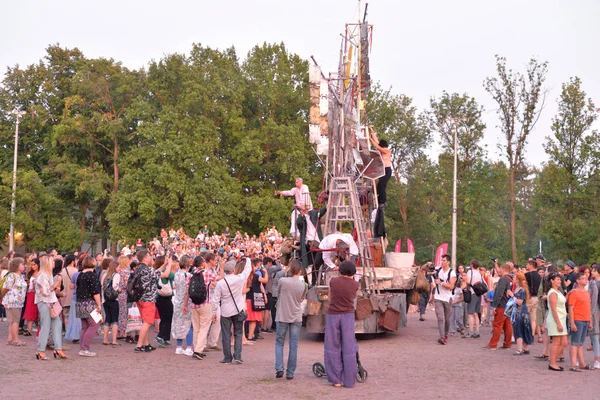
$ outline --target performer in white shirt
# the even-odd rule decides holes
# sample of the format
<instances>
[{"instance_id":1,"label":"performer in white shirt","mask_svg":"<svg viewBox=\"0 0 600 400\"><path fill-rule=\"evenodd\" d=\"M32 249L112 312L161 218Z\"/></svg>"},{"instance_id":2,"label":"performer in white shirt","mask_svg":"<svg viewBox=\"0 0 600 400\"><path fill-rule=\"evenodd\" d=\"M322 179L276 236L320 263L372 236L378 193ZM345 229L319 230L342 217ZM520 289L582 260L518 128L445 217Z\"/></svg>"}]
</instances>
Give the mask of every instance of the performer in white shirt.
<instances>
[{"instance_id":1,"label":"performer in white shirt","mask_svg":"<svg viewBox=\"0 0 600 400\"><path fill-rule=\"evenodd\" d=\"M323 237L318 247L323 251L317 253L313 268L315 271L321 269L323 265L326 265L327 269L336 269L337 267L334 261L335 257L338 256L339 252L345 252L347 250L350 256L358 256L359 254L358 248L351 234L335 233ZM344 254L344 255L348 260L350 258Z\"/></svg>"},{"instance_id":2,"label":"performer in white shirt","mask_svg":"<svg viewBox=\"0 0 600 400\"><path fill-rule=\"evenodd\" d=\"M307 210L311 210L313 207L309 189L307 185L303 184L302 178L297 177L295 183L295 187L289 190L285 191L275 191L275 195L280 195L288 197L294 196L295 200L294 210L292 211L291 218L290 234L294 237L295 240L298 240L299 234L296 228L296 221L299 214L297 209L301 206L305 206Z\"/></svg>"}]
</instances>

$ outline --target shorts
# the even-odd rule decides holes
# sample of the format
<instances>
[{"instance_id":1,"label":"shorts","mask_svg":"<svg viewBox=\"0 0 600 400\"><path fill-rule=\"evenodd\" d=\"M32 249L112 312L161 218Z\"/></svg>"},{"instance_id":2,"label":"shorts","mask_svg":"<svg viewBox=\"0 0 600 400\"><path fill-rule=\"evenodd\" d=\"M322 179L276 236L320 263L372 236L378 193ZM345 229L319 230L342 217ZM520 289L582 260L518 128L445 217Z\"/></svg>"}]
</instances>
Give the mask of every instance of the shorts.
<instances>
[{"instance_id":1,"label":"shorts","mask_svg":"<svg viewBox=\"0 0 600 400\"><path fill-rule=\"evenodd\" d=\"M137 304L143 323L148 324L154 324L156 307L154 302L144 302L138 301Z\"/></svg>"},{"instance_id":2,"label":"shorts","mask_svg":"<svg viewBox=\"0 0 600 400\"><path fill-rule=\"evenodd\" d=\"M6 310L7 320L9 324L14 322L18 324L20 321L20 319L22 308L6 308Z\"/></svg>"},{"instance_id":3,"label":"shorts","mask_svg":"<svg viewBox=\"0 0 600 400\"><path fill-rule=\"evenodd\" d=\"M467 304L467 314L471 315L472 314L480 313L481 311L481 296L478 296L472 293L471 297L471 301Z\"/></svg>"},{"instance_id":4,"label":"shorts","mask_svg":"<svg viewBox=\"0 0 600 400\"><path fill-rule=\"evenodd\" d=\"M589 325L589 322L585 321L574 321L577 328L576 332L570 331L570 341L572 346L583 346L587 333Z\"/></svg>"},{"instance_id":5,"label":"shorts","mask_svg":"<svg viewBox=\"0 0 600 400\"><path fill-rule=\"evenodd\" d=\"M527 302L527 307L530 313L530 320L532 324L536 324L537 326L537 308L539 301L538 297L536 296L531 296L529 300Z\"/></svg>"},{"instance_id":6,"label":"shorts","mask_svg":"<svg viewBox=\"0 0 600 400\"><path fill-rule=\"evenodd\" d=\"M104 305L105 320L104 324L108 326L118 323L119 309L119 305L117 300L105 300Z\"/></svg>"}]
</instances>

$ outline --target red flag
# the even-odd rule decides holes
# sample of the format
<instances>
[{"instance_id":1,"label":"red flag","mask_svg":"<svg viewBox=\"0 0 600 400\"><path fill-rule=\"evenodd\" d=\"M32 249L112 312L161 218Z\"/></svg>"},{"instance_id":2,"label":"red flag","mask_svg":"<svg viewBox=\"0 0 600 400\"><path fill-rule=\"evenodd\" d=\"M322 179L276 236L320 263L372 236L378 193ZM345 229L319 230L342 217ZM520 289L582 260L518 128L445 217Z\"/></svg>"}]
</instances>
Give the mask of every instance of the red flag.
<instances>
[{"instance_id":1,"label":"red flag","mask_svg":"<svg viewBox=\"0 0 600 400\"><path fill-rule=\"evenodd\" d=\"M401 252L401 239L399 239L396 243L394 252L398 252L397 253Z\"/></svg>"},{"instance_id":2,"label":"red flag","mask_svg":"<svg viewBox=\"0 0 600 400\"><path fill-rule=\"evenodd\" d=\"M442 243L438 248L436 252L435 261L435 265L436 267L440 267L441 265L442 255L446 254L448 250L448 243Z\"/></svg>"},{"instance_id":3,"label":"red flag","mask_svg":"<svg viewBox=\"0 0 600 400\"><path fill-rule=\"evenodd\" d=\"M407 239L407 252L410 253L415 253L414 248L414 246L412 242L408 237Z\"/></svg>"}]
</instances>

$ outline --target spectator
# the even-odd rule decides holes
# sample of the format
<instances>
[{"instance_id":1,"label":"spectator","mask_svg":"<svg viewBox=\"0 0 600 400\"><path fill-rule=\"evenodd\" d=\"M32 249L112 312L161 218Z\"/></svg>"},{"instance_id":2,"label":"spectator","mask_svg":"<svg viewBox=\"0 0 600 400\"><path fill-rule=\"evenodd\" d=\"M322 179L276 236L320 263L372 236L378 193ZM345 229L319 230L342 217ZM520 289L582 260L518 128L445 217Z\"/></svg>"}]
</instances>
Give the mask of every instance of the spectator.
<instances>
[{"instance_id":1,"label":"spectator","mask_svg":"<svg viewBox=\"0 0 600 400\"><path fill-rule=\"evenodd\" d=\"M157 282L157 288L162 290L157 290L156 303L156 307L160 316L159 333L155 339L160 347L166 347L170 345L172 320L173 316L173 301L172 303L174 273L170 270L176 270L178 265L178 261L176 257L170 255L165 258L165 256L160 256L155 259L153 266L155 270L160 272L161 278ZM169 266L169 273L164 277L162 276L166 271L165 260Z\"/></svg>"},{"instance_id":2,"label":"spectator","mask_svg":"<svg viewBox=\"0 0 600 400\"><path fill-rule=\"evenodd\" d=\"M135 279L141 279L143 290L143 294L137 304L143 323L142 327L140 331L138 341L134 351L139 352L148 352L156 349L149 344L149 331L154 322L156 306L155 304L158 294L157 283L157 279L168 278L171 272L172 259L171 258L171 253L168 254L164 271L157 269L152 269L153 260L147 250L139 250L136 254L139 264L134 273Z\"/></svg>"},{"instance_id":3,"label":"spectator","mask_svg":"<svg viewBox=\"0 0 600 400\"><path fill-rule=\"evenodd\" d=\"M500 279L495 290L492 306L495 308L494 313L494 319L492 336L486 348L493 350L496 350L502 331L504 334L504 343L502 348L509 349L512 345L512 325L510 319L506 318L505 314L505 310L508 298L507 293L512 287L512 278L508 275L512 267L512 263L505 263L499 268L498 272Z\"/></svg>"},{"instance_id":4,"label":"spectator","mask_svg":"<svg viewBox=\"0 0 600 400\"><path fill-rule=\"evenodd\" d=\"M193 334L191 314L190 310L191 302L189 301L188 290L187 288L192 275L188 271L190 267L190 258L187 256L183 256L180 261L180 268L175 273L174 283L176 290L173 300L173 316L171 332L172 336L176 339L177 345L175 353L179 355L193 356L192 346L193 342ZM184 338L186 341L186 348L184 351L182 347ZM186 288L183 290L178 288Z\"/></svg>"},{"instance_id":5,"label":"spectator","mask_svg":"<svg viewBox=\"0 0 600 400\"><path fill-rule=\"evenodd\" d=\"M450 324L452 308L452 300L454 295L454 291L457 278L455 272L450 267L451 258L447 253L442 256L442 267L436 269L436 273L432 289L434 293L435 309L440 337L437 342L443 345L447 344L448 340L448 335L450 328Z\"/></svg>"},{"instance_id":6,"label":"spectator","mask_svg":"<svg viewBox=\"0 0 600 400\"><path fill-rule=\"evenodd\" d=\"M328 381L336 387L343 387L351 388L355 386L357 371L357 346L355 338L355 317L354 302L360 285L353 279L356 272L356 265L350 261L345 261L340 264L339 270L340 276L331 279L329 290L329 308L326 317L324 345L324 358Z\"/></svg>"},{"instance_id":7,"label":"spectator","mask_svg":"<svg viewBox=\"0 0 600 400\"><path fill-rule=\"evenodd\" d=\"M471 300L466 304L468 317L469 333L463 336L465 338L480 338L480 320L479 315L481 312L481 296L476 295L472 287L475 284L484 281L482 276L479 270L480 266L479 262L476 260L472 260L471 262L469 271L467 271L466 276L467 289L471 294Z\"/></svg>"},{"instance_id":8,"label":"spectator","mask_svg":"<svg viewBox=\"0 0 600 400\"><path fill-rule=\"evenodd\" d=\"M562 284L560 274L553 272L548 275L548 280L551 286L548 292L548 301L549 309L546 326L548 331L548 335L552 338L550 349L549 363L548 368L553 371L564 371L563 367L557 365L558 357L562 352L568 343L567 339L566 310L565 306L566 300L565 296L560 291Z\"/></svg>"},{"instance_id":9,"label":"spectator","mask_svg":"<svg viewBox=\"0 0 600 400\"><path fill-rule=\"evenodd\" d=\"M243 310L244 298L242 294L243 287L251 272L252 267L250 258L246 258L246 264L243 271L238 275L233 275L236 265L235 259L228 261L224 266L225 277L218 282L215 288L214 296L211 301L213 306L221 316L221 328L223 352L224 358L219 362L224 363L230 363L233 361L239 364L243 364L242 355L242 333L243 321L239 314ZM231 339L232 325L234 330L234 349L233 360L231 353Z\"/></svg>"},{"instance_id":10,"label":"spectator","mask_svg":"<svg viewBox=\"0 0 600 400\"><path fill-rule=\"evenodd\" d=\"M8 330L8 337L7 344L15 346L23 346L27 344L19 340L18 333L18 326L22 308L25 302L27 289L27 285L22 275L24 270L24 258L15 257L10 261L0 297L2 297L2 304L5 308L9 325Z\"/></svg>"},{"instance_id":11,"label":"spectator","mask_svg":"<svg viewBox=\"0 0 600 400\"><path fill-rule=\"evenodd\" d=\"M507 295L514 298L516 306L515 318L513 324L513 333L516 340L517 350L514 355L530 354L529 347L533 342L533 339L531 327L530 315L527 304L527 300L529 299L529 288L524 274L520 272L516 274L515 283L516 287L514 293L510 288L507 292Z\"/></svg>"},{"instance_id":12,"label":"spectator","mask_svg":"<svg viewBox=\"0 0 600 400\"><path fill-rule=\"evenodd\" d=\"M599 304L600 288L600 265L596 264L591 269L591 278L588 289L590 293L591 301L591 328L589 331L595 358L594 369L600 369L600 345L599 341L600 327L600 308Z\"/></svg>"},{"instance_id":13,"label":"spectator","mask_svg":"<svg viewBox=\"0 0 600 400\"><path fill-rule=\"evenodd\" d=\"M302 268L300 263L295 259L290 266L290 273L291 277L281 278L278 283L276 296L279 300L277 319L275 354L276 362L275 360L276 378L282 378L284 373L283 366L283 349L287 332L289 331L289 351L286 372L286 379L293 379L296 368L297 360L297 353L301 324L302 326L302 311L301 304L306 295L308 287L301 279Z\"/></svg>"},{"instance_id":14,"label":"spectator","mask_svg":"<svg viewBox=\"0 0 600 400\"><path fill-rule=\"evenodd\" d=\"M80 350L79 355L86 357L94 357L97 353L90 351L90 345L93 338L97 334L99 323L95 321L91 315L93 311L100 313L102 308L101 303L101 287L100 280L97 273L95 272L96 264L93 257L85 257L82 262L82 270L77 279L76 317L81 319L82 328L80 335Z\"/></svg>"},{"instance_id":15,"label":"spectator","mask_svg":"<svg viewBox=\"0 0 600 400\"><path fill-rule=\"evenodd\" d=\"M27 328L23 330L23 336L31 336L33 323L38 321L39 314L37 305L35 303L36 280L39 273L40 262L38 258L34 258L28 265L26 275L26 280L28 284L28 288L26 296L25 309L22 319L27 321Z\"/></svg>"},{"instance_id":16,"label":"spectator","mask_svg":"<svg viewBox=\"0 0 600 400\"><path fill-rule=\"evenodd\" d=\"M35 303L38 307L40 323L40 332L39 332L36 358L40 360L47 360L48 358L44 352L46 348L50 331L52 328L52 332L54 347L54 357L65 358L69 358L62 352L62 323L59 315L52 318L51 313L51 309L58 300L56 294L57 286L54 282L52 275L52 271L54 264L54 258L47 254L40 257L40 272L36 281L35 288Z\"/></svg>"},{"instance_id":17,"label":"spectator","mask_svg":"<svg viewBox=\"0 0 600 400\"><path fill-rule=\"evenodd\" d=\"M213 278L210 283L208 292L209 300L213 296L216 285L219 280L223 279L224 274L223 269L220 265L221 257L217 258L217 254L208 252L205 257L207 268L209 275ZM215 321L211 323L209 330L207 341L207 349L221 351L222 349L218 344L221 331L220 316L213 308L211 304L212 313L215 317Z\"/></svg>"},{"instance_id":18,"label":"spectator","mask_svg":"<svg viewBox=\"0 0 600 400\"><path fill-rule=\"evenodd\" d=\"M104 300L103 304L105 317L104 324L104 331L103 344L115 346L121 345L117 342L118 328L119 307L118 296L121 289L120 285L119 262L115 260L112 260L109 265L107 271L103 276L101 282L102 291L101 296ZM118 298L108 299L104 296L111 286ZM112 340L109 344L108 339L109 330L112 325Z\"/></svg>"},{"instance_id":19,"label":"spectator","mask_svg":"<svg viewBox=\"0 0 600 400\"><path fill-rule=\"evenodd\" d=\"M574 372L579 372L583 369L593 369L589 365L585 363L583 352L583 347L588 330L591 326L591 299L590 294L585 288L588 282L586 275L579 271L574 278L575 283L572 290L568 294L568 310L570 325L570 339L571 343L569 351L570 352L571 366L570 370Z\"/></svg>"},{"instance_id":20,"label":"spectator","mask_svg":"<svg viewBox=\"0 0 600 400\"><path fill-rule=\"evenodd\" d=\"M248 317L248 341L255 341L259 338L260 332L260 325L262 322L262 312L266 307L266 302L267 298L263 291L262 284L268 282L268 276L265 268L261 264L261 260L255 257L252 261L253 272L250 289L246 295L246 301Z\"/></svg>"}]
</instances>

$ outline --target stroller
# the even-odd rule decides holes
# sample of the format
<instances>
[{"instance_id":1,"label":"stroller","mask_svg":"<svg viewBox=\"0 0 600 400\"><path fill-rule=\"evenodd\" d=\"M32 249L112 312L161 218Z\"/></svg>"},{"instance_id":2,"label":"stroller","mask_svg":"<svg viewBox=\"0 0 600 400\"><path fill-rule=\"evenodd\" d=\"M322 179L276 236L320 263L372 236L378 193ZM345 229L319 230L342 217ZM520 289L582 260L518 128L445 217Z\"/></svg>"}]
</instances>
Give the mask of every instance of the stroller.
<instances>
[{"instance_id":1,"label":"stroller","mask_svg":"<svg viewBox=\"0 0 600 400\"><path fill-rule=\"evenodd\" d=\"M361 364L358 351L357 350L356 357L358 367L357 374L357 379L356 377L357 382L361 383L365 382L368 376L367 370L363 368L362 364ZM317 377L322 377L326 376L325 368L323 364L319 362L315 362L312 367L313 374Z\"/></svg>"}]
</instances>

